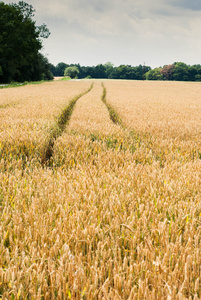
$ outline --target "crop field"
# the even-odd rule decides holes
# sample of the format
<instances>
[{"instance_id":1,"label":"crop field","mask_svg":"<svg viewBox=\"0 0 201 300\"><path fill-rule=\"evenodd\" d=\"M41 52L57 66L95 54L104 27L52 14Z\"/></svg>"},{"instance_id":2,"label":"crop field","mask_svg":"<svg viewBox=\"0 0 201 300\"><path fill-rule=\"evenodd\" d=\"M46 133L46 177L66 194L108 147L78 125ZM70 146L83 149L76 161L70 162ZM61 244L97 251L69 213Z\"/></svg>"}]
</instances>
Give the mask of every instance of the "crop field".
<instances>
[{"instance_id":1,"label":"crop field","mask_svg":"<svg viewBox=\"0 0 201 300\"><path fill-rule=\"evenodd\" d=\"M201 83L98 80L82 80L80 81L57 81L0 90L0 299L131 299L179 299L201 299L201 87Z\"/></svg>"}]
</instances>

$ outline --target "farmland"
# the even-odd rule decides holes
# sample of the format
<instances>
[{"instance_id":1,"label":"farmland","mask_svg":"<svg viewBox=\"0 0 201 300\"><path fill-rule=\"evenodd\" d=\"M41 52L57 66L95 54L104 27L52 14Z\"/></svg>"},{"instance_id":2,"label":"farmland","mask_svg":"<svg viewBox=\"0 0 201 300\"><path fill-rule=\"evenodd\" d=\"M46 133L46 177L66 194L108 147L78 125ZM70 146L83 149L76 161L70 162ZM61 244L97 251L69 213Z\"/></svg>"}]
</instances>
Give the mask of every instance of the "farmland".
<instances>
[{"instance_id":1,"label":"farmland","mask_svg":"<svg viewBox=\"0 0 201 300\"><path fill-rule=\"evenodd\" d=\"M0 294L2 299L176 299L199 299L201 295L200 269L201 261L201 170L201 87L201 83L98 80L83 80L79 81L60 81L0 90Z\"/></svg>"}]
</instances>

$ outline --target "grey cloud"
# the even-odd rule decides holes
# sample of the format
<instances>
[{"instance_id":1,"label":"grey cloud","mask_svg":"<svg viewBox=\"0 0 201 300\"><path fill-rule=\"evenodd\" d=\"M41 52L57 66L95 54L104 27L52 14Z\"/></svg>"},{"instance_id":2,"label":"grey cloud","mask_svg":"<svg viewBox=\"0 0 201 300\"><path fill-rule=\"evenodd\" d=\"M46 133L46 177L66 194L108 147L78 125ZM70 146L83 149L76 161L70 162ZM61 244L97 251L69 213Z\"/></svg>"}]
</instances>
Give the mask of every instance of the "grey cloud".
<instances>
[{"instance_id":1,"label":"grey cloud","mask_svg":"<svg viewBox=\"0 0 201 300\"><path fill-rule=\"evenodd\" d=\"M97 0L68 0L67 2L70 8L70 9L77 10L77 9L80 10L84 11L87 13L93 12L100 13L104 13L111 9L113 6L113 1L101 0L103 1Z\"/></svg>"},{"instance_id":2,"label":"grey cloud","mask_svg":"<svg viewBox=\"0 0 201 300\"><path fill-rule=\"evenodd\" d=\"M201 9L201 1L199 0L173 0L169 2L176 7L178 7L182 9L186 9L194 11L200 11Z\"/></svg>"}]
</instances>

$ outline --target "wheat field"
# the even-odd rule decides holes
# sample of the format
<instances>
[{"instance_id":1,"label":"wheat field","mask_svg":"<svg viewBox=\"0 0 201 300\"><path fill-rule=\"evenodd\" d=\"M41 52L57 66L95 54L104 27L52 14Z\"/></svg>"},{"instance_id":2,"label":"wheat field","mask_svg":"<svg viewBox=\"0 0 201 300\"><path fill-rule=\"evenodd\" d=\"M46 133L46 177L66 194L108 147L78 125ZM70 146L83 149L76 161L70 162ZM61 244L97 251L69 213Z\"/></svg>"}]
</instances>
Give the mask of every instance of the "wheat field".
<instances>
[{"instance_id":1,"label":"wheat field","mask_svg":"<svg viewBox=\"0 0 201 300\"><path fill-rule=\"evenodd\" d=\"M95 80L82 80L80 81L60 81L0 90L0 294L0 299L160 299L200 299L201 295L200 267L201 263L201 146L200 142L201 134L201 83L135 81Z\"/></svg>"}]
</instances>

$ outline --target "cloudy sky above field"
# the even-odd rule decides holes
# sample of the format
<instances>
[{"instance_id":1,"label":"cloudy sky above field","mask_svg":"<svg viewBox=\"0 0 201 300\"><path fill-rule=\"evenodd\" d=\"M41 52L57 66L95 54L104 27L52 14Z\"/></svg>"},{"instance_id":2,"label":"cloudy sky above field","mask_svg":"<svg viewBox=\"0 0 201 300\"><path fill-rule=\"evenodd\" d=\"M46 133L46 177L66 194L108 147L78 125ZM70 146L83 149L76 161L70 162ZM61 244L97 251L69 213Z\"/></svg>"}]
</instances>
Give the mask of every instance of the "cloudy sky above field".
<instances>
[{"instance_id":1,"label":"cloudy sky above field","mask_svg":"<svg viewBox=\"0 0 201 300\"><path fill-rule=\"evenodd\" d=\"M82 65L94 65L110 61L116 66L123 64L129 64L135 66L144 63L152 67L161 66L172 63L176 61L182 61L191 65L201 62L201 0L56 0L24 0L36 9L35 16L38 25L45 23L51 31L50 37L44 41L44 46L43 53L48 55L50 62L56 65L58 62L75 63L79 63ZM13 1L2 1L5 3L9 3Z\"/></svg>"}]
</instances>

